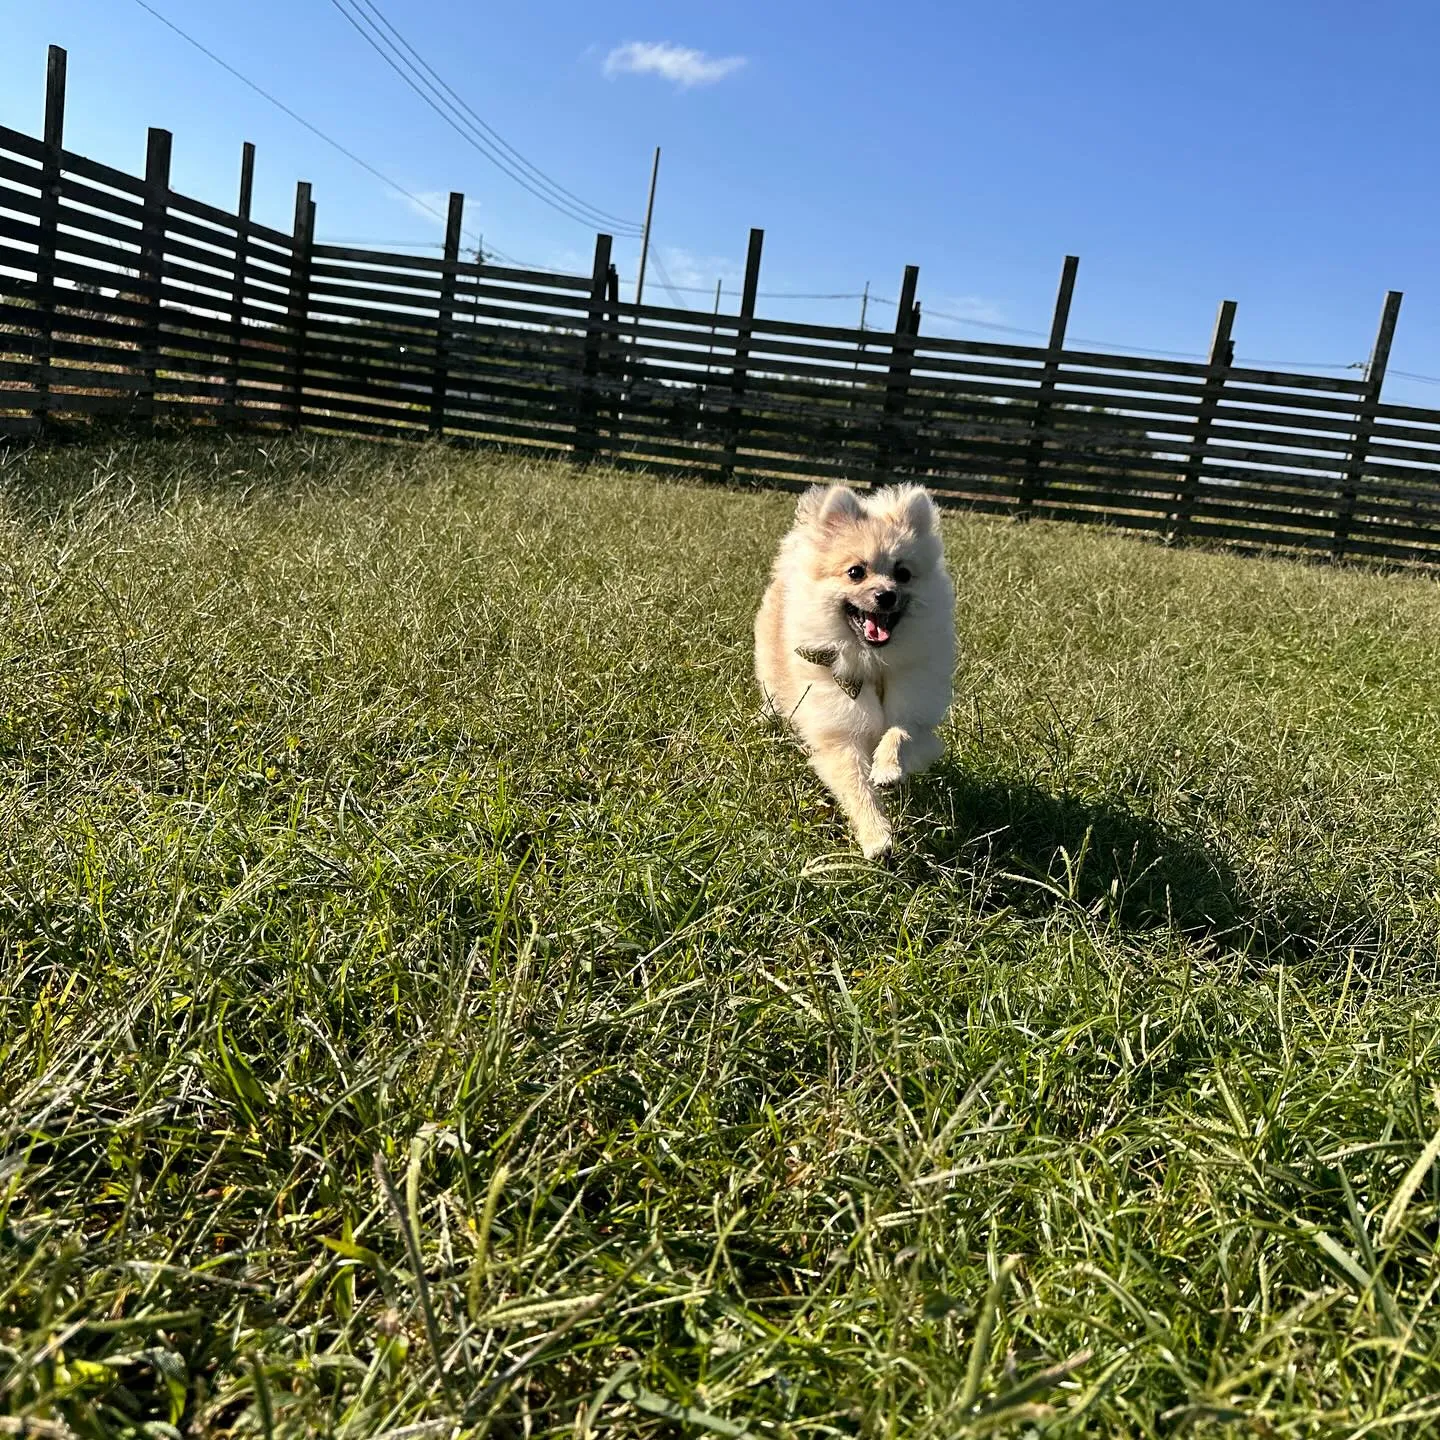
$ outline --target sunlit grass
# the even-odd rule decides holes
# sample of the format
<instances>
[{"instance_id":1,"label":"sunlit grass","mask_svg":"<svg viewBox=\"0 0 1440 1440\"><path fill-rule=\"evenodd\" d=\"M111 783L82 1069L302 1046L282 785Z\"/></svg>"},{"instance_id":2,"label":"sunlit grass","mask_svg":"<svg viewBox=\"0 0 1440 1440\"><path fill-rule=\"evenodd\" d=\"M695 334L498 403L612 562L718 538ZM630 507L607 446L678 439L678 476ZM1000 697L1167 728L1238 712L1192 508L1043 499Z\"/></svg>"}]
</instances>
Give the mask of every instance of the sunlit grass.
<instances>
[{"instance_id":1,"label":"sunlit grass","mask_svg":"<svg viewBox=\"0 0 1440 1440\"><path fill-rule=\"evenodd\" d=\"M1440 1420L1436 1160L1440 903L1440 594L1432 582L1164 549L1102 533L947 518L962 653L946 763L910 795L895 869L863 863L791 743L762 728L750 673L750 619L792 500L447 452L319 442L218 440L10 453L0 471L0 1404L43 1435L858 1434L1171 1434L1237 1423L1255 1435L1429 1434Z\"/></svg>"}]
</instances>

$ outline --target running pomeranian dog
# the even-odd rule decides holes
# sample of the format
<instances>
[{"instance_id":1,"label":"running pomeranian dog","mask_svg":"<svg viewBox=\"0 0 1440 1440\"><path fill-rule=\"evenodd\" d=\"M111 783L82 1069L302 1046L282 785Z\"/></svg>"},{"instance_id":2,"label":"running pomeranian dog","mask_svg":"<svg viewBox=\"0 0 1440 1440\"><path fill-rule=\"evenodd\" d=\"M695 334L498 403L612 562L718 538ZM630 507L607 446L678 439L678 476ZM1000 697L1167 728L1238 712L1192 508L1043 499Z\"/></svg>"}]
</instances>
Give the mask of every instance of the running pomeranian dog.
<instances>
[{"instance_id":1,"label":"running pomeranian dog","mask_svg":"<svg viewBox=\"0 0 1440 1440\"><path fill-rule=\"evenodd\" d=\"M755 623L756 671L767 712L789 723L806 746L812 766L842 807L866 856L874 859L890 850L893 830L881 794L934 763L944 749L935 732L950 704L955 657L953 586L945 570L936 508L924 487L907 485L882 489L863 497L843 486L813 486L799 499L794 526L783 540Z\"/></svg>"}]
</instances>

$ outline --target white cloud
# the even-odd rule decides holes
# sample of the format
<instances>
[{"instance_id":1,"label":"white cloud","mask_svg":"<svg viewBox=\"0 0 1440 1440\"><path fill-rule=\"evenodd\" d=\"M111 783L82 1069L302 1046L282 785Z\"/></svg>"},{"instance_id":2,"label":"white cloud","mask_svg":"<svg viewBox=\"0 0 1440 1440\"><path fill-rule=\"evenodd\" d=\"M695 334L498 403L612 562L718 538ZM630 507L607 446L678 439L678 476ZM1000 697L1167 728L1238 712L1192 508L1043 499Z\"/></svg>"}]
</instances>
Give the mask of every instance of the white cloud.
<instances>
[{"instance_id":1,"label":"white cloud","mask_svg":"<svg viewBox=\"0 0 1440 1440\"><path fill-rule=\"evenodd\" d=\"M604 61L604 73L610 77L622 74L655 74L683 89L714 83L744 66L747 62L744 56L710 57L701 51L664 42L629 42L613 48Z\"/></svg>"}]
</instances>

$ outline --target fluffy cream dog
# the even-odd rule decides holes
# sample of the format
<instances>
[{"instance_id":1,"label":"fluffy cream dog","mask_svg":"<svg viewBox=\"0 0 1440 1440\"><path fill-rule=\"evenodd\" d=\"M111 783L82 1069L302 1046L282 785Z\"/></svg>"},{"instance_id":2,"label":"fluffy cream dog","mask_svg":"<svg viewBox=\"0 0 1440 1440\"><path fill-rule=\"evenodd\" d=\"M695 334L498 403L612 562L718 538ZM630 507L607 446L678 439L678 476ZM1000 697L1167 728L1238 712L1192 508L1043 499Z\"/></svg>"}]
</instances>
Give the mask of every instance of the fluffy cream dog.
<instances>
[{"instance_id":1,"label":"fluffy cream dog","mask_svg":"<svg viewBox=\"0 0 1440 1440\"><path fill-rule=\"evenodd\" d=\"M923 486L907 485L882 489L865 496L839 485L811 487L799 500L794 526L783 540L755 624L756 672L768 713L789 722L807 748L812 766L843 808L867 857L882 856L892 845L892 828L880 794L935 762L943 748L935 732L950 704L955 660L954 589L945 568L935 506Z\"/></svg>"}]
</instances>

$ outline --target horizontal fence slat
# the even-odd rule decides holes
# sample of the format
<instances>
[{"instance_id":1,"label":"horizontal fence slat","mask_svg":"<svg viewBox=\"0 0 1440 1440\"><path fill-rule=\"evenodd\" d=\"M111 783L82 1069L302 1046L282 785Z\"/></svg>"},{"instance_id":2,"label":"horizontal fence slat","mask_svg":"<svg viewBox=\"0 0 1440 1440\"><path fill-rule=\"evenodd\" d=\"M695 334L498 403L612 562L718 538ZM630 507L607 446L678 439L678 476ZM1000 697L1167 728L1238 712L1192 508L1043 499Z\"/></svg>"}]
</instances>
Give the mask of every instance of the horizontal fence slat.
<instances>
[{"instance_id":1,"label":"horizontal fence slat","mask_svg":"<svg viewBox=\"0 0 1440 1440\"><path fill-rule=\"evenodd\" d=\"M589 293L590 278L530 269L490 266L457 260L453 265L457 275L528 286ZM448 263L440 258L321 244L316 243L311 251L316 260L339 261L385 269L408 271L428 270L441 273Z\"/></svg>"},{"instance_id":2,"label":"horizontal fence slat","mask_svg":"<svg viewBox=\"0 0 1440 1440\"><path fill-rule=\"evenodd\" d=\"M442 291L443 277L437 274L417 275L364 270L358 267L315 264L312 268L313 294L334 298L371 300L378 304L391 303L430 309L436 308ZM461 311L472 306L476 299L494 299L522 307L531 307L543 315L554 311L583 313L588 309L589 298L559 291L517 286L506 287L483 279L456 284L455 307Z\"/></svg>"},{"instance_id":3,"label":"horizontal fence slat","mask_svg":"<svg viewBox=\"0 0 1440 1440\"><path fill-rule=\"evenodd\" d=\"M0 124L0 150L7 150L38 162L44 158L44 144L39 138L30 136L26 133Z\"/></svg>"},{"instance_id":4,"label":"horizontal fence slat","mask_svg":"<svg viewBox=\"0 0 1440 1440\"><path fill-rule=\"evenodd\" d=\"M82 206L89 206L103 214L134 219L138 222L144 219L144 206L140 200L113 194L79 179L73 174L62 171L59 183L60 199L70 201Z\"/></svg>"},{"instance_id":5,"label":"horizontal fence slat","mask_svg":"<svg viewBox=\"0 0 1440 1440\"><path fill-rule=\"evenodd\" d=\"M206 221L224 230L235 232L241 225L250 240L260 240L288 254L293 246L293 235L284 231L252 220L242 221L229 212L171 189L167 194L168 223L175 225L184 224L176 214ZM186 226L186 233L196 234L196 227Z\"/></svg>"},{"instance_id":6,"label":"horizontal fence slat","mask_svg":"<svg viewBox=\"0 0 1440 1440\"><path fill-rule=\"evenodd\" d=\"M128 196L142 197L144 193L144 180L140 178L69 150L62 150L60 164L61 173L68 172L90 182L119 191Z\"/></svg>"},{"instance_id":7,"label":"horizontal fence slat","mask_svg":"<svg viewBox=\"0 0 1440 1440\"><path fill-rule=\"evenodd\" d=\"M38 191L42 182L43 170L37 165L29 165L0 154L0 181L7 182L7 188L0 192L0 199L7 208L24 210L28 213L34 213L39 203ZM33 188L37 193L32 195L27 192Z\"/></svg>"}]
</instances>

